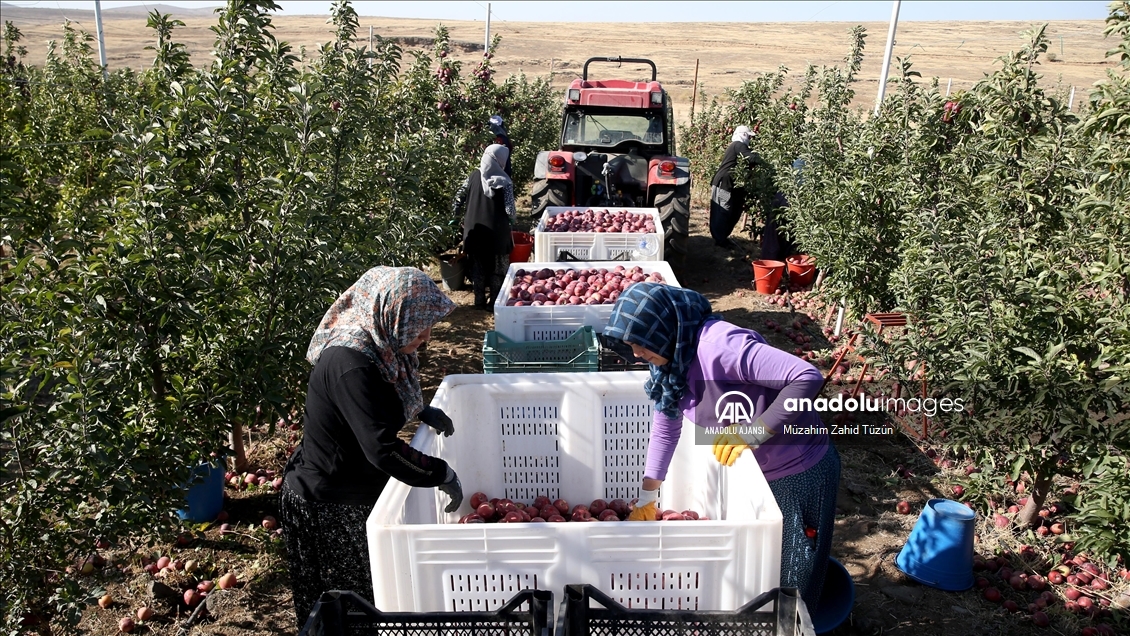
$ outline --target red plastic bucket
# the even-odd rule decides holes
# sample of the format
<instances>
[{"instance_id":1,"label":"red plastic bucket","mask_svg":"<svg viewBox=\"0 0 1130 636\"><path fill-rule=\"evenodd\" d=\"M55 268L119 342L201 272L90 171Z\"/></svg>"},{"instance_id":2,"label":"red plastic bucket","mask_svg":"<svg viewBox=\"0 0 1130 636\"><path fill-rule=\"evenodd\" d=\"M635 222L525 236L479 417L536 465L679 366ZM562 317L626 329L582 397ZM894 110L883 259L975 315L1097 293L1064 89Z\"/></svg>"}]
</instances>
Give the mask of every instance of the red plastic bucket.
<instances>
[{"instance_id":1,"label":"red plastic bucket","mask_svg":"<svg viewBox=\"0 0 1130 636\"><path fill-rule=\"evenodd\" d=\"M758 292L764 294L773 294L778 287L786 266L784 262L771 260L755 260L752 265L755 287Z\"/></svg>"},{"instance_id":2,"label":"red plastic bucket","mask_svg":"<svg viewBox=\"0 0 1130 636\"><path fill-rule=\"evenodd\" d=\"M510 255L510 263L521 262L527 262L529 259L533 250L533 244L531 235L524 232L512 231L512 235L514 246Z\"/></svg>"},{"instance_id":3,"label":"red plastic bucket","mask_svg":"<svg viewBox=\"0 0 1130 636\"><path fill-rule=\"evenodd\" d=\"M809 285L813 282L816 270L815 265L815 260L810 256L803 254L787 257L786 259L790 283L799 286L804 287Z\"/></svg>"}]
</instances>

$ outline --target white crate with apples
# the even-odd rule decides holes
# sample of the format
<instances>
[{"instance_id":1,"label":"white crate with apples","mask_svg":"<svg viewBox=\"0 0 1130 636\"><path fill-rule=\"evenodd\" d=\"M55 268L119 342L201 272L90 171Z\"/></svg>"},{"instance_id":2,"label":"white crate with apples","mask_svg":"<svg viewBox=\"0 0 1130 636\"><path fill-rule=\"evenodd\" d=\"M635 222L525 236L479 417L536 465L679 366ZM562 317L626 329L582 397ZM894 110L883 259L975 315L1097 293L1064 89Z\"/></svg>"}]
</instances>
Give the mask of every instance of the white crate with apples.
<instances>
[{"instance_id":1,"label":"white crate with apples","mask_svg":"<svg viewBox=\"0 0 1130 636\"><path fill-rule=\"evenodd\" d=\"M662 509L694 510L710 520L638 522L621 521L549 523L457 523L472 512L469 499L475 491L528 504L540 495L573 503L636 498L642 477L653 408L643 389L648 372L448 375L431 402L454 419L455 435L438 437L430 427L419 427L411 445L419 451L446 459L458 474L466 497L456 513L443 513L449 499L437 489L413 488L391 479L366 522L375 606L388 611L450 611L495 609L521 589L532 588L561 592L567 584L590 583L630 608L732 610L779 584L782 515L752 453L744 453L731 468L717 464L709 446L695 445L694 425L687 420L659 498Z\"/></svg>"},{"instance_id":2,"label":"white crate with apples","mask_svg":"<svg viewBox=\"0 0 1130 636\"><path fill-rule=\"evenodd\" d=\"M551 206L546 208L534 232L534 260L540 262L579 261L647 260L663 261L664 229L658 209L608 206L600 207L561 207ZM573 215L583 215L588 212L593 212L593 218L587 221L588 230L561 230L561 225L554 220ZM649 232L640 227L631 227L633 220L640 225L644 222L650 222Z\"/></svg>"},{"instance_id":3,"label":"white crate with apples","mask_svg":"<svg viewBox=\"0 0 1130 636\"><path fill-rule=\"evenodd\" d=\"M600 304L571 304L551 304L533 305L528 301L523 301L523 305L508 305L508 301L513 300L510 292L520 286L521 281L516 275L521 271L535 273L550 270L555 278L560 278L559 272L590 270L604 270L615 273L619 267L625 272L632 272L636 267L645 279L653 274L658 274L666 285L680 286L669 264L663 261L630 262L540 262L511 264L494 305L495 330L510 340L516 342L558 340L564 340L584 326L592 326L597 333L602 333L611 316L614 298L608 297Z\"/></svg>"}]
</instances>

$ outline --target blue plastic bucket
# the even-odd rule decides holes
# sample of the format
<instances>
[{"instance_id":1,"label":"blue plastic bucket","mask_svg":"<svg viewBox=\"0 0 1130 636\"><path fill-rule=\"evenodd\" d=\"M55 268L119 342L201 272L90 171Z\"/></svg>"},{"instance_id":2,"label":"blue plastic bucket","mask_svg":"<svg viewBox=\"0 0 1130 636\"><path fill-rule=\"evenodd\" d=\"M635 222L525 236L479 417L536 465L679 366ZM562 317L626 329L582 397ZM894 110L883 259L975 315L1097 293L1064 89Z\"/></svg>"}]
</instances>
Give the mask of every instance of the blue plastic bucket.
<instances>
[{"instance_id":1,"label":"blue plastic bucket","mask_svg":"<svg viewBox=\"0 0 1130 636\"><path fill-rule=\"evenodd\" d=\"M973 570L974 538L976 513L960 502L940 498L930 500L924 508L896 562L899 569L915 580L925 585L948 591L961 591L970 588L974 581Z\"/></svg>"},{"instance_id":2,"label":"blue plastic bucket","mask_svg":"<svg viewBox=\"0 0 1130 636\"><path fill-rule=\"evenodd\" d=\"M186 496L186 508L177 511L178 517L183 520L195 522L206 522L214 520L223 507L224 482L225 470L222 464L202 464L194 469L192 475L192 485L188 490ZM200 477L204 477L202 481L197 481Z\"/></svg>"},{"instance_id":3,"label":"blue plastic bucket","mask_svg":"<svg viewBox=\"0 0 1130 636\"><path fill-rule=\"evenodd\" d=\"M846 620L853 608L855 598L854 583L849 573L839 561L834 558L829 557L824 583L816 612L811 615L815 633L820 634L832 631Z\"/></svg>"}]
</instances>

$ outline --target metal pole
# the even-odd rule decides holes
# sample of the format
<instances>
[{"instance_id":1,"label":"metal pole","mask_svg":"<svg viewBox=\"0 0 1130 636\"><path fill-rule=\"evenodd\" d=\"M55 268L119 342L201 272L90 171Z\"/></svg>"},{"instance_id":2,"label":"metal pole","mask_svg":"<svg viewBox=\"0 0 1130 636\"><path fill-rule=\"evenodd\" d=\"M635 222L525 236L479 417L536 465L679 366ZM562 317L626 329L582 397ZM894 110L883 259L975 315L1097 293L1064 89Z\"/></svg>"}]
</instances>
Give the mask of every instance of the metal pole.
<instances>
[{"instance_id":1,"label":"metal pole","mask_svg":"<svg viewBox=\"0 0 1130 636\"><path fill-rule=\"evenodd\" d=\"M947 85L946 96L948 97L951 91L952 83L952 79L951 77L948 81Z\"/></svg>"},{"instance_id":2,"label":"metal pole","mask_svg":"<svg viewBox=\"0 0 1130 636\"><path fill-rule=\"evenodd\" d=\"M1076 87L1072 86L1070 91L1068 107L1068 111L1071 111L1073 104L1074 97L1075 93L1075 88Z\"/></svg>"},{"instance_id":3,"label":"metal pole","mask_svg":"<svg viewBox=\"0 0 1130 636\"><path fill-rule=\"evenodd\" d=\"M102 68L104 81L108 80L108 75L103 28L100 0L94 0L94 6L98 45L100 64Z\"/></svg>"},{"instance_id":4,"label":"metal pole","mask_svg":"<svg viewBox=\"0 0 1130 636\"><path fill-rule=\"evenodd\" d=\"M489 52L490 44L490 30L491 6L488 2L487 8L485 35L484 53Z\"/></svg>"},{"instance_id":5,"label":"metal pole","mask_svg":"<svg viewBox=\"0 0 1130 636\"><path fill-rule=\"evenodd\" d=\"M888 38L884 55L876 103L874 111L875 116L879 114L882 102L884 97L893 49L901 0L894 0L892 10L888 34Z\"/></svg>"},{"instance_id":6,"label":"metal pole","mask_svg":"<svg viewBox=\"0 0 1130 636\"><path fill-rule=\"evenodd\" d=\"M371 56L373 51L373 47L374 29L372 25L370 25L369 30L369 41L368 50ZM371 58L370 56L368 64L371 68L373 61L372 56Z\"/></svg>"},{"instance_id":7,"label":"metal pole","mask_svg":"<svg viewBox=\"0 0 1130 636\"><path fill-rule=\"evenodd\" d=\"M692 88L692 103L690 112L690 116L693 121L693 119L697 94L697 79L699 67L699 59L696 59L696 64L693 83Z\"/></svg>"}]
</instances>

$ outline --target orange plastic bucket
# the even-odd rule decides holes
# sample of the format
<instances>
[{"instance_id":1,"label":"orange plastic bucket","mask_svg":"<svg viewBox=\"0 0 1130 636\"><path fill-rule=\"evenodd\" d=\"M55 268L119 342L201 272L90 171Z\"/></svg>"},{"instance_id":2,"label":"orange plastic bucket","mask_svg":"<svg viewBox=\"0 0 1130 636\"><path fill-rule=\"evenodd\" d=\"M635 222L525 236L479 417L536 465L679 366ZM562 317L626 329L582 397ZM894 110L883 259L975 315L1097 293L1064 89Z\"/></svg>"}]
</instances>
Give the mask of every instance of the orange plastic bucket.
<instances>
[{"instance_id":1,"label":"orange plastic bucket","mask_svg":"<svg viewBox=\"0 0 1130 636\"><path fill-rule=\"evenodd\" d=\"M806 254L800 254L786 258L788 272L791 284L803 287L810 285L814 281L816 271L814 259Z\"/></svg>"},{"instance_id":2,"label":"orange plastic bucket","mask_svg":"<svg viewBox=\"0 0 1130 636\"><path fill-rule=\"evenodd\" d=\"M524 232L512 231L512 235L514 246L510 255L510 263L521 262L527 262L529 259L533 250L533 243L531 235Z\"/></svg>"},{"instance_id":3,"label":"orange plastic bucket","mask_svg":"<svg viewBox=\"0 0 1130 636\"><path fill-rule=\"evenodd\" d=\"M752 263L755 288L760 294L773 294L778 287L786 266L785 262L770 260L756 260Z\"/></svg>"}]
</instances>

